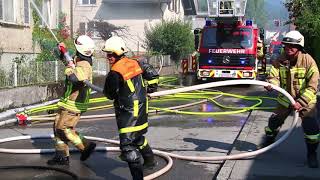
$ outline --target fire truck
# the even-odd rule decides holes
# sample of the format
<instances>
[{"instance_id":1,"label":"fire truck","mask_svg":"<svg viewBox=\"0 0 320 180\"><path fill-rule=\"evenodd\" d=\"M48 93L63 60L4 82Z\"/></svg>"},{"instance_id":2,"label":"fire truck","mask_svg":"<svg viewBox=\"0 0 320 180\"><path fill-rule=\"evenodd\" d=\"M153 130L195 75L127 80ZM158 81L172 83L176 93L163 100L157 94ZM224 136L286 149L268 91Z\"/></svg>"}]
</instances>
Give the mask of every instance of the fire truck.
<instances>
[{"instance_id":1,"label":"fire truck","mask_svg":"<svg viewBox=\"0 0 320 180\"><path fill-rule=\"evenodd\" d=\"M244 20L245 9L246 5L246 0L211 0L210 7L208 4L208 13L201 14L206 20L205 26L203 28L194 30L195 40L195 45L198 53L197 58L197 65L196 74L198 80L206 81L212 79L256 79L258 70L257 47L259 31L256 25L255 26L251 20Z\"/></svg>"}]
</instances>

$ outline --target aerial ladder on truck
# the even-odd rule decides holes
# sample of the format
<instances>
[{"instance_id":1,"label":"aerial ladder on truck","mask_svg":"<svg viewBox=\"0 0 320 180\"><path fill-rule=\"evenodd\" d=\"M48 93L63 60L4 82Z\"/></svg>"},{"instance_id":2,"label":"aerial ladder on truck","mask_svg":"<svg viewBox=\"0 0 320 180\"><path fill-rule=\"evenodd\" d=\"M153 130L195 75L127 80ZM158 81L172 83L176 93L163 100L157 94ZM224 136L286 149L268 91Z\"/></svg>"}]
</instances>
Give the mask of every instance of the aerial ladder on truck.
<instances>
[{"instance_id":1,"label":"aerial ladder on truck","mask_svg":"<svg viewBox=\"0 0 320 180\"><path fill-rule=\"evenodd\" d=\"M195 47L197 51L197 63L196 74L198 80L205 81L215 79L223 80L224 79L256 79L258 74L258 67L257 48L259 32L257 26L250 20L244 20L246 6L247 0L201 0L203 1L194 0L194 6L197 18L205 18L205 27L194 29L195 41Z\"/></svg>"}]
</instances>

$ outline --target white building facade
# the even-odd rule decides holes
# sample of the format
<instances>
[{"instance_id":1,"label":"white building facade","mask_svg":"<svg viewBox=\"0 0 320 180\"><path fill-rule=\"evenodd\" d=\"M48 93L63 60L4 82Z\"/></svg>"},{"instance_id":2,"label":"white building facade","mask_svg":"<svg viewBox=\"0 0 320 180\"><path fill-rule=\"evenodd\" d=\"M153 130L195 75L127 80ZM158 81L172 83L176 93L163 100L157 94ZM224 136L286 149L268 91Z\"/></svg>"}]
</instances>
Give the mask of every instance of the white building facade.
<instances>
[{"instance_id":1,"label":"white building facade","mask_svg":"<svg viewBox=\"0 0 320 180\"><path fill-rule=\"evenodd\" d=\"M151 26L164 20L173 19L183 19L184 17L183 8L181 0L74 0L73 9L73 31L81 34L88 33L88 29L95 29L89 26L94 26L94 23L90 23L90 21L105 21L119 27L126 27L127 31L123 33L123 37L129 49L134 52L143 52L146 50L143 48L145 28ZM102 41L97 32L91 33L96 41L98 47L102 47L104 42Z\"/></svg>"},{"instance_id":2,"label":"white building facade","mask_svg":"<svg viewBox=\"0 0 320 180\"><path fill-rule=\"evenodd\" d=\"M33 7L30 0L0 0L0 64L1 67L12 65L10 64L13 59L21 57L23 55L28 58L34 58L36 54L40 52L39 47L33 42L32 37L33 24L32 11ZM59 21L59 13L64 12L68 18L69 16L70 3L66 3L65 4L66 0L41 0L42 5L38 8L41 12L46 22L47 22L51 29L57 29ZM66 21L70 21L69 19ZM33 0L38 1L40 0Z\"/></svg>"}]
</instances>

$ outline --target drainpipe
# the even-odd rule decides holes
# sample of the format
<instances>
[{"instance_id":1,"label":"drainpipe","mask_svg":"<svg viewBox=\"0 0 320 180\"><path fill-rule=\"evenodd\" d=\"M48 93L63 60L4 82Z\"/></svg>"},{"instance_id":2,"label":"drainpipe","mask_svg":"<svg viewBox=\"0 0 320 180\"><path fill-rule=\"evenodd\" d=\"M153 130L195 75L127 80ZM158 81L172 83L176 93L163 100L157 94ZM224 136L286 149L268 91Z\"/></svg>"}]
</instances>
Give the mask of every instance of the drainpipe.
<instances>
[{"instance_id":1,"label":"drainpipe","mask_svg":"<svg viewBox=\"0 0 320 180\"><path fill-rule=\"evenodd\" d=\"M70 35L72 39L73 37L73 0L70 0Z\"/></svg>"}]
</instances>

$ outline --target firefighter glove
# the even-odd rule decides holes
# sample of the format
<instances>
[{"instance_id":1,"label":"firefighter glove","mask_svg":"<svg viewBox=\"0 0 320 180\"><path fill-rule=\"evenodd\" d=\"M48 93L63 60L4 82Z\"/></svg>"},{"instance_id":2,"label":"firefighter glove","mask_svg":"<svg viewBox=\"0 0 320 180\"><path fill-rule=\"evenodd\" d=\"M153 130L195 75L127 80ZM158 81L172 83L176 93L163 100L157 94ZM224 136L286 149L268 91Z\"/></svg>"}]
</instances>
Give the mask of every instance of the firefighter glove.
<instances>
[{"instance_id":1,"label":"firefighter glove","mask_svg":"<svg viewBox=\"0 0 320 180\"><path fill-rule=\"evenodd\" d=\"M264 88L268 91L272 91L273 89L271 85L267 85L269 86L264 86Z\"/></svg>"},{"instance_id":2,"label":"firefighter glove","mask_svg":"<svg viewBox=\"0 0 320 180\"><path fill-rule=\"evenodd\" d=\"M61 54L65 54L67 51L66 45L62 42L61 42L59 43L58 44L58 48L61 53Z\"/></svg>"}]
</instances>

